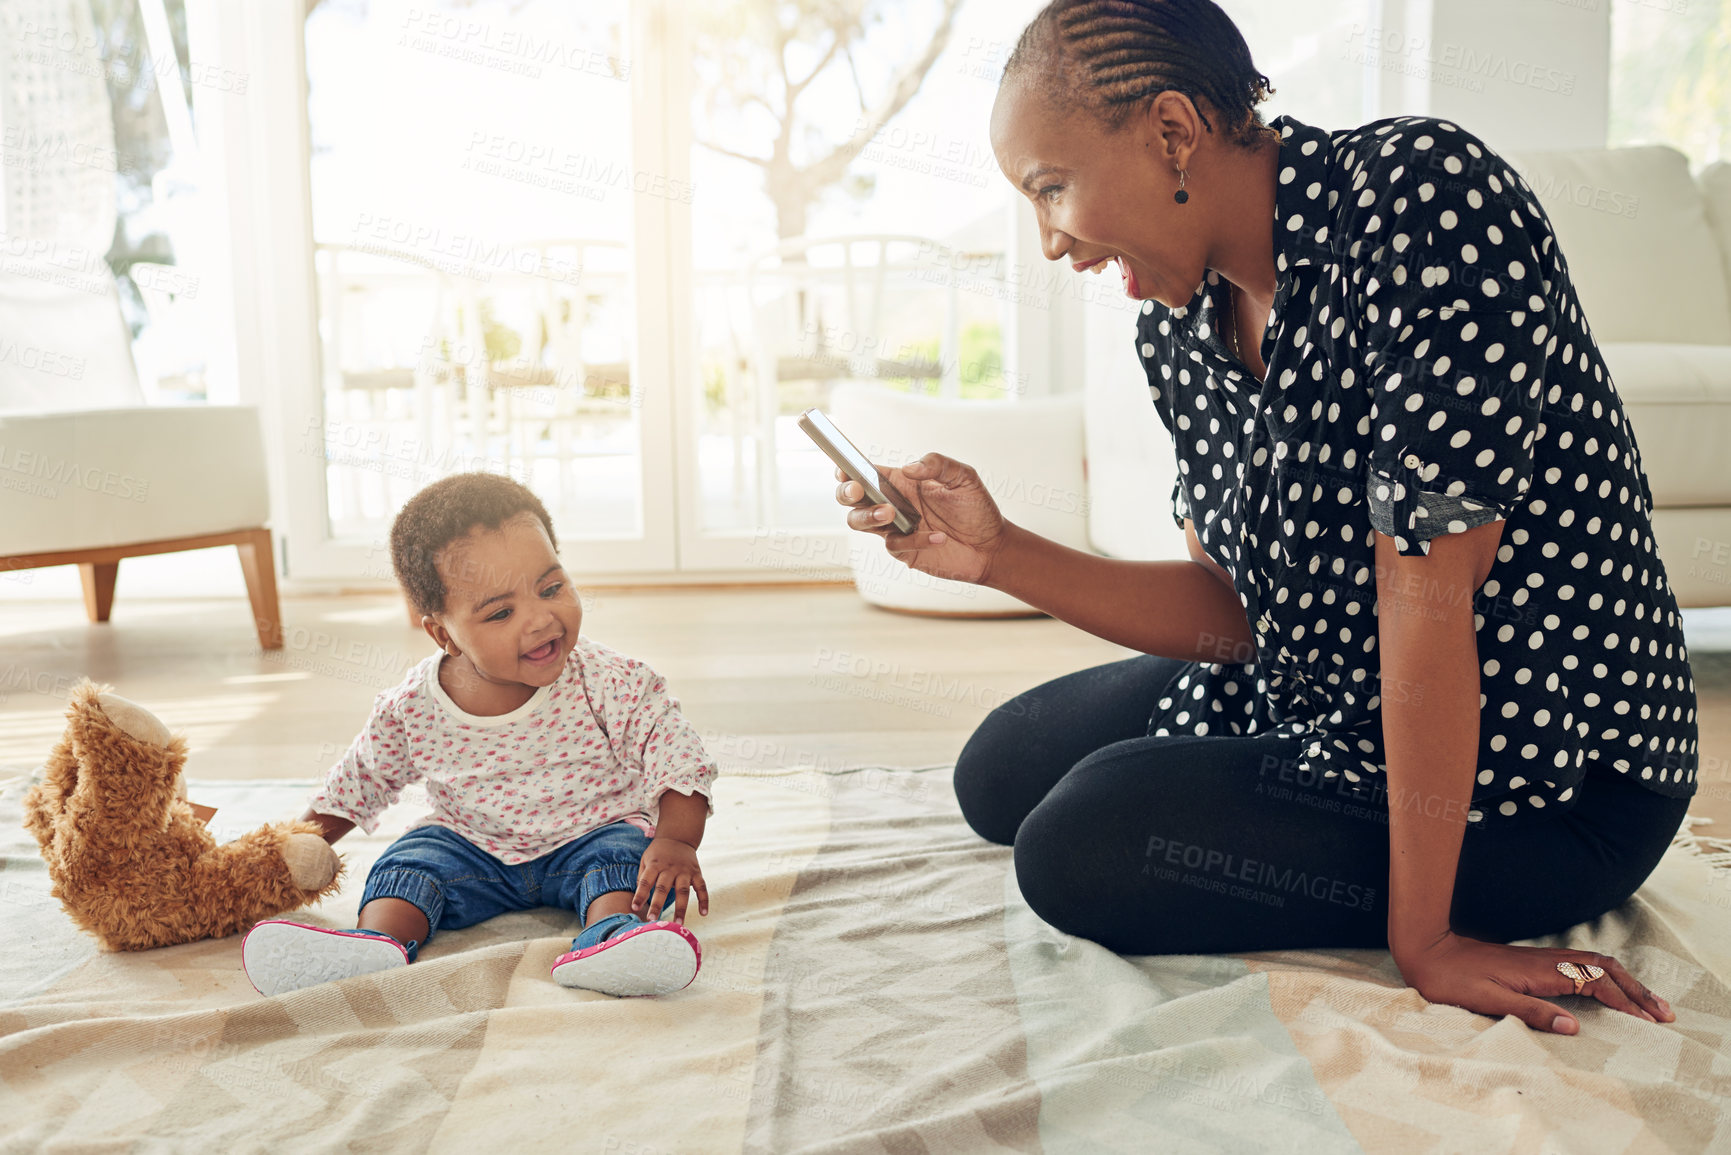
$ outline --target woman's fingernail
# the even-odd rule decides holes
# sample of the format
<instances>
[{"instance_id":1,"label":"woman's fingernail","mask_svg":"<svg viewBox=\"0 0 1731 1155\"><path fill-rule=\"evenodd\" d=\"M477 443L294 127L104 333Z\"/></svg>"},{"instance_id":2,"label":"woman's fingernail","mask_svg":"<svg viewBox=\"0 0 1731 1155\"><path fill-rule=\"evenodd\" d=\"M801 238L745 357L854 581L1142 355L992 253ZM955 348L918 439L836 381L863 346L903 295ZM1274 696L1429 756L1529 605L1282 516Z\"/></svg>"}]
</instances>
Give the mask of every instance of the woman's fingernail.
<instances>
[{"instance_id":1,"label":"woman's fingernail","mask_svg":"<svg viewBox=\"0 0 1731 1155\"><path fill-rule=\"evenodd\" d=\"M889 510L880 508L874 511L873 517L877 520L887 520L891 515Z\"/></svg>"},{"instance_id":2,"label":"woman's fingernail","mask_svg":"<svg viewBox=\"0 0 1731 1155\"><path fill-rule=\"evenodd\" d=\"M1560 1015L1554 1018L1552 1026L1554 1032L1567 1034L1572 1033L1574 1025L1573 1020L1566 1016Z\"/></svg>"}]
</instances>

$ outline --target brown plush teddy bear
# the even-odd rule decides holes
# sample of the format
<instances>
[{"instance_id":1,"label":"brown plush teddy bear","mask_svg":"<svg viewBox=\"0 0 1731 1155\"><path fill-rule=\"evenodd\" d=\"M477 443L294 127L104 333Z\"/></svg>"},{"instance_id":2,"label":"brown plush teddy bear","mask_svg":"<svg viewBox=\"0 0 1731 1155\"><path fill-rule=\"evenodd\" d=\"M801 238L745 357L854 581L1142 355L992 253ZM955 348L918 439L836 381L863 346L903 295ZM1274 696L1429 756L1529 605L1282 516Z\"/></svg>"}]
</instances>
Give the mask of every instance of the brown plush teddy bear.
<instances>
[{"instance_id":1,"label":"brown plush teddy bear","mask_svg":"<svg viewBox=\"0 0 1731 1155\"><path fill-rule=\"evenodd\" d=\"M279 821L219 846L186 801L180 775L186 761L186 742L147 710L84 679L72 691L66 732L49 757L43 781L25 797L26 826L41 845L54 892L74 920L110 950L137 950L235 934L259 920L302 906L336 890L343 865L314 823Z\"/></svg>"}]
</instances>

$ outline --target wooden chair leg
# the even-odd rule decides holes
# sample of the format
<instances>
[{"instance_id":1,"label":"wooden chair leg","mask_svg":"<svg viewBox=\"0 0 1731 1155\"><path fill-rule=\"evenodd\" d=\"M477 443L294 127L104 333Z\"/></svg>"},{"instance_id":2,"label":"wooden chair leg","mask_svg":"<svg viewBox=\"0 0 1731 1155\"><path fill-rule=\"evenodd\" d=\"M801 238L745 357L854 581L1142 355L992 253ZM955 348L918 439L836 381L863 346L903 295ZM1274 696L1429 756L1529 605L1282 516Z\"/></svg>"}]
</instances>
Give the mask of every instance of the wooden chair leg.
<instances>
[{"instance_id":1,"label":"wooden chair leg","mask_svg":"<svg viewBox=\"0 0 1731 1155\"><path fill-rule=\"evenodd\" d=\"M79 568L88 620L92 622L107 622L110 618L119 562L102 563L80 563Z\"/></svg>"},{"instance_id":2,"label":"wooden chair leg","mask_svg":"<svg viewBox=\"0 0 1731 1155\"><path fill-rule=\"evenodd\" d=\"M250 540L237 544L258 637L262 650L282 649L283 645L280 609L274 570L274 555L269 531L260 529L249 534Z\"/></svg>"}]
</instances>

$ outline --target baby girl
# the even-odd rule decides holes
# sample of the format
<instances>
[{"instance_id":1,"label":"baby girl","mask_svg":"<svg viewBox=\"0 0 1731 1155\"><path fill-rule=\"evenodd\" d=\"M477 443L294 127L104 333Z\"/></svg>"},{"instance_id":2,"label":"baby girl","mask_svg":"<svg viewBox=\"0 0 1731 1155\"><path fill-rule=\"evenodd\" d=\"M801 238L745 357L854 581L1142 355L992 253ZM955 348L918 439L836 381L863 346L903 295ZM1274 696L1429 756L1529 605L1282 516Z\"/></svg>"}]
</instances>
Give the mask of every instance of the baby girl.
<instances>
[{"instance_id":1,"label":"baby girl","mask_svg":"<svg viewBox=\"0 0 1731 1155\"><path fill-rule=\"evenodd\" d=\"M411 497L394 520L389 540L395 575L440 651L414 666L400 684L377 695L367 725L312 796L307 814L333 843L357 824L371 834L380 814L411 782L423 783L434 810L384 851L367 876L356 930L332 930L275 918L255 924L242 943L243 967L256 989L267 995L410 963L438 930L465 927L508 911L547 905L575 911L582 930L550 972L559 984L624 996L675 992L694 980L702 958L697 938L683 925L691 896L706 916L709 897L697 858L717 769L653 669L579 634L583 609L558 560L552 523L540 501L523 486L498 475L471 473L444 478Z\"/></svg>"}]
</instances>

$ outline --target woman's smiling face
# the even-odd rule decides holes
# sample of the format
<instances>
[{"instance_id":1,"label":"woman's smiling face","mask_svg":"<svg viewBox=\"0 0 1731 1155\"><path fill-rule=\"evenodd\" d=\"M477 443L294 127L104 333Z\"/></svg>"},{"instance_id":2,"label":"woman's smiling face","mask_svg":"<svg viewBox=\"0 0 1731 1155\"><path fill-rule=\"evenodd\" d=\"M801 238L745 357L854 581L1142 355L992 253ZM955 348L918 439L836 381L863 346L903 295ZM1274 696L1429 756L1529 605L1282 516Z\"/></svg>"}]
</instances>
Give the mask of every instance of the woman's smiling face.
<instances>
[{"instance_id":1,"label":"woman's smiling face","mask_svg":"<svg viewBox=\"0 0 1731 1155\"><path fill-rule=\"evenodd\" d=\"M1044 255L1051 260L1066 259L1079 271L1117 266L1128 295L1176 308L1188 304L1204 277L1207 257L1198 227L1202 214L1196 202L1181 206L1174 201L1178 168L1187 166L1195 147L1185 145L1184 122L1195 117L1194 106L1178 92L1163 93L1116 132L1083 108L1066 111L1034 89L1055 79L1028 74L1007 78L999 90L991 118L991 140L1000 168L1017 189L1031 199L1037 216Z\"/></svg>"}]
</instances>

